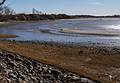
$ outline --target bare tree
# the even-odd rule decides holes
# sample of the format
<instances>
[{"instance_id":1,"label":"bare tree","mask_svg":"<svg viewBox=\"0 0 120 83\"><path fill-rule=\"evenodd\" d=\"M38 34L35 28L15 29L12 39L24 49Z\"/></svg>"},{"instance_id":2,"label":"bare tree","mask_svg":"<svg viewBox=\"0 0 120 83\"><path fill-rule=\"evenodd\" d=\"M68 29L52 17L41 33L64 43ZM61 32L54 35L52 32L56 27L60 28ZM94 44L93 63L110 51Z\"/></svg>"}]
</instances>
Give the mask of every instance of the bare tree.
<instances>
[{"instance_id":1,"label":"bare tree","mask_svg":"<svg viewBox=\"0 0 120 83\"><path fill-rule=\"evenodd\" d=\"M42 14L42 12L37 10L34 8L32 10L32 14Z\"/></svg>"},{"instance_id":2,"label":"bare tree","mask_svg":"<svg viewBox=\"0 0 120 83\"><path fill-rule=\"evenodd\" d=\"M1 5L7 0L0 0L0 5Z\"/></svg>"},{"instance_id":3,"label":"bare tree","mask_svg":"<svg viewBox=\"0 0 120 83\"><path fill-rule=\"evenodd\" d=\"M6 15L13 15L15 13L14 10L6 6L4 6L3 9L3 14Z\"/></svg>"},{"instance_id":4,"label":"bare tree","mask_svg":"<svg viewBox=\"0 0 120 83\"><path fill-rule=\"evenodd\" d=\"M1 15L3 13L2 9L3 11L3 7L1 5L7 0L0 0L0 13Z\"/></svg>"},{"instance_id":5,"label":"bare tree","mask_svg":"<svg viewBox=\"0 0 120 83\"><path fill-rule=\"evenodd\" d=\"M6 6L0 6L0 15L14 15L15 13L16 12L12 9Z\"/></svg>"}]
</instances>

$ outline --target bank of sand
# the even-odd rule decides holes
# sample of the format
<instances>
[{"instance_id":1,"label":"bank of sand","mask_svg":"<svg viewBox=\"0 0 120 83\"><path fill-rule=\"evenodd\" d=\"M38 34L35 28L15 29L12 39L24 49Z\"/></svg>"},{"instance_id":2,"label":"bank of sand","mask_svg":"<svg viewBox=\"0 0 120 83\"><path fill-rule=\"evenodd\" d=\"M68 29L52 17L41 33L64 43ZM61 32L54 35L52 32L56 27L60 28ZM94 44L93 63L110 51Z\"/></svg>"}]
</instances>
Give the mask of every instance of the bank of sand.
<instances>
[{"instance_id":1,"label":"bank of sand","mask_svg":"<svg viewBox=\"0 0 120 83\"><path fill-rule=\"evenodd\" d=\"M118 47L107 47L89 46L81 46L77 47L71 46L58 45L52 44L43 43L25 42L15 42L1 41L0 44L0 48L7 50L14 53L20 54L21 56L25 56L25 57L34 59L43 63L53 65L63 69L65 69L69 71L73 72L86 77L92 78L92 79L100 81L104 83L115 83L120 82L120 48Z\"/></svg>"},{"instance_id":2,"label":"bank of sand","mask_svg":"<svg viewBox=\"0 0 120 83\"><path fill-rule=\"evenodd\" d=\"M64 33L77 34L88 35L92 35L105 36L120 36L120 32L118 31L113 30L111 29L107 30L103 29L99 30L85 30L73 29L63 28L65 29L61 29L60 32Z\"/></svg>"}]
</instances>

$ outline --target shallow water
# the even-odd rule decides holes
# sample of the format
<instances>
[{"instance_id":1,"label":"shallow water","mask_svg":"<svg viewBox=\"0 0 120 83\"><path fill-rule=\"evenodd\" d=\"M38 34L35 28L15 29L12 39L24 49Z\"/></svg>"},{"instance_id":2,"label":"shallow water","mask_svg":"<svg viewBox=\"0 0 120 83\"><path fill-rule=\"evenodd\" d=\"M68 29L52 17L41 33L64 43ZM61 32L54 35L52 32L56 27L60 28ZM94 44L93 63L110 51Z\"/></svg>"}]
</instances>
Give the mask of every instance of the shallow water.
<instances>
[{"instance_id":1,"label":"shallow water","mask_svg":"<svg viewBox=\"0 0 120 83\"><path fill-rule=\"evenodd\" d=\"M105 45L116 46L120 46L120 36L108 36L90 35L86 35L65 33L61 33L60 30L63 29L67 28L68 29L86 30L104 30L108 31L110 30L118 33L119 31L120 33L120 19L104 20L100 19L94 20L86 20L73 19L69 20L61 20L49 21L45 21L33 23L28 23L15 25L5 26L0 26L0 33L7 34L15 34L20 37L15 38L11 38L7 40L30 40L47 41L59 42L66 43L81 43L87 45L85 44Z\"/></svg>"}]
</instances>

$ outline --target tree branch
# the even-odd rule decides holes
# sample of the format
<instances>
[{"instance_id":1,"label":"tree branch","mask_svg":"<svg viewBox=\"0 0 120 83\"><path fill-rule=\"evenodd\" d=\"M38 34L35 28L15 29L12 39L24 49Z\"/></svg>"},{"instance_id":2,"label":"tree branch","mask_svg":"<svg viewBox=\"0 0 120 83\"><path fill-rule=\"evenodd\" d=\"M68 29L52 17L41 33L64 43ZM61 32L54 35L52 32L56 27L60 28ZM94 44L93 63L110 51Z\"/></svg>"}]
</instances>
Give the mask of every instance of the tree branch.
<instances>
[{"instance_id":1,"label":"tree branch","mask_svg":"<svg viewBox=\"0 0 120 83\"><path fill-rule=\"evenodd\" d=\"M0 4L1 5L7 0L3 0Z\"/></svg>"}]
</instances>

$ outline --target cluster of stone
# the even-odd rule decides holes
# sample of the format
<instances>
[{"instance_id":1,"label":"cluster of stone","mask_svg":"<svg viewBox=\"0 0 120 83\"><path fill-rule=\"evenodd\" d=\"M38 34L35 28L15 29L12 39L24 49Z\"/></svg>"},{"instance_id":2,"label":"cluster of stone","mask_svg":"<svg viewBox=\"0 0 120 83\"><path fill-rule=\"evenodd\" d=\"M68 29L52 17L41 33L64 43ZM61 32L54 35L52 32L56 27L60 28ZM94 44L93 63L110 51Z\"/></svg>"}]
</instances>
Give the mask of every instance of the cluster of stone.
<instances>
[{"instance_id":1,"label":"cluster of stone","mask_svg":"<svg viewBox=\"0 0 120 83\"><path fill-rule=\"evenodd\" d=\"M72 73L55 67L49 65L43 64L37 61L27 58L24 57L17 54L11 53L4 50L0 50L0 83L99 83L97 82L92 80Z\"/></svg>"}]
</instances>

